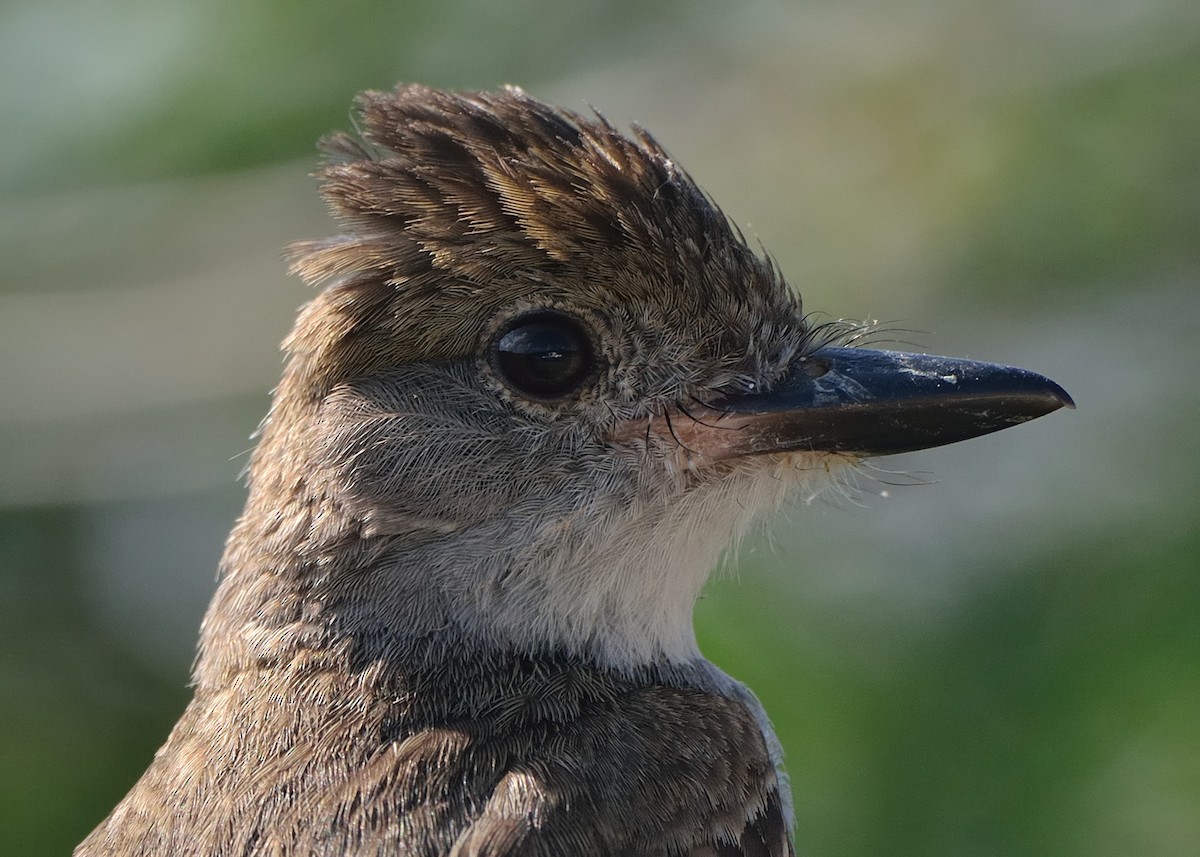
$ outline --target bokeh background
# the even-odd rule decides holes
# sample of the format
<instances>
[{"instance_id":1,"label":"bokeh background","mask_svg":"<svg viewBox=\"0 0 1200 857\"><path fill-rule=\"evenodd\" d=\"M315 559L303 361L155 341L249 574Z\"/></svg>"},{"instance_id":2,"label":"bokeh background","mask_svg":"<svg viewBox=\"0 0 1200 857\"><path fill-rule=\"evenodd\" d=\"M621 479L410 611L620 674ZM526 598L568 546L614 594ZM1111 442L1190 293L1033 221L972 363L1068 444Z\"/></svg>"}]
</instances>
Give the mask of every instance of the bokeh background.
<instances>
[{"instance_id":1,"label":"bokeh background","mask_svg":"<svg viewBox=\"0 0 1200 857\"><path fill-rule=\"evenodd\" d=\"M697 610L703 648L715 661L757 689L787 750L804 855L1195 855L1200 847L1200 165L1200 5L1191 0L696 2L489 3L482 0L239 0L7 0L0 9L0 854L62 855L104 816L146 765L186 701L189 663L225 534L243 501L238 474L282 363L277 347L307 293L279 258L285 243L331 230L310 178L317 135L347 125L353 93L410 79L453 88L518 83L543 99L647 125L747 233L770 249L813 311L892 322L916 348L1026 365L1056 378L1077 398L1079 409L959 446L880 461L851 490L796 502L734 556Z\"/></svg>"}]
</instances>

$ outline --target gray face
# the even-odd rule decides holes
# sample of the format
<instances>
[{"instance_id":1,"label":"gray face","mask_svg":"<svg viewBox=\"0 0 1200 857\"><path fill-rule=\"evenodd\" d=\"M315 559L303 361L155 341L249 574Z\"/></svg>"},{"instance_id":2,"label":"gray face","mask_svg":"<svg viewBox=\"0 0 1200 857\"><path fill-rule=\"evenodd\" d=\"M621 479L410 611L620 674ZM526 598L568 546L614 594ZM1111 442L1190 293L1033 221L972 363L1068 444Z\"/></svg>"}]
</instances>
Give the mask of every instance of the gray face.
<instances>
[{"instance_id":1,"label":"gray face","mask_svg":"<svg viewBox=\"0 0 1200 857\"><path fill-rule=\"evenodd\" d=\"M291 356L252 466L252 495L226 555L227 568L283 567L285 582L266 576L251 599L226 586L219 629L249 623L248 639L275 639L253 626L270 627L279 584L299 587L352 628L367 622L384 635L445 633L508 650L560 649L615 667L698 658L691 628L691 607L719 554L761 510L861 453L936 445L1031 418L1070 401L1037 375L1029 401L1013 399L1008 368L976 369L931 358L829 348L862 332L850 324L809 328L797 297L648 134L627 138L602 121L554 110L514 90L463 95L412 87L360 98L362 138L337 135L325 141L324 193L346 233L293 247L294 271L326 287L304 311L286 344ZM220 649L216 630L206 633L205 652ZM903 368L879 377L879 365Z\"/></svg>"},{"instance_id":2,"label":"gray face","mask_svg":"<svg viewBox=\"0 0 1200 857\"><path fill-rule=\"evenodd\" d=\"M563 647L614 664L694 658L691 606L717 555L761 506L775 502L792 480L816 466L812 456L792 454L735 461L704 460L678 433L709 400L768 387L810 343L798 299L648 135L627 139L602 122L554 111L516 92L460 96L413 89L361 98L363 140L340 136L328 140L323 190L347 234L293 248L298 273L327 287L303 313L286 346L292 355L254 462L250 505L230 544L229 567L262 550L261 530L268 521L279 547L313 558L303 575L333 603L398 628L445 628L507 648Z\"/></svg>"}]
</instances>

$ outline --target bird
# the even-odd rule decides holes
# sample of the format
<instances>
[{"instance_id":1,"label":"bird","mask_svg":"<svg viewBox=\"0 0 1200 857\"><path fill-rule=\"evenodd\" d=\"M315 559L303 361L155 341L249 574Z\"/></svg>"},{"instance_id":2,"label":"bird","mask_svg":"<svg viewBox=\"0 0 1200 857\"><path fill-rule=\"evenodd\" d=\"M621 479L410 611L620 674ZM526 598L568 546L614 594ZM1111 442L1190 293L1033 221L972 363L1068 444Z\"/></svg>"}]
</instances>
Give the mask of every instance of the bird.
<instances>
[{"instance_id":1,"label":"bird","mask_svg":"<svg viewBox=\"0 0 1200 857\"><path fill-rule=\"evenodd\" d=\"M869 348L869 325L815 320L772 260L746 238L648 132L542 103L521 90L447 91L410 84L357 96L355 130L322 140L321 191L339 225L338 235L291 246L291 270L319 289L284 342L287 361L248 467L247 502L226 543L218 588L202 623L190 703L139 781L77 849L75 855L724 855L794 855L795 821L779 743L755 694L702 656L692 626L693 607L717 559L761 513L867 457L935 447L1000 430L1075 404L1062 387L1042 375L1010 366Z\"/></svg>"}]
</instances>

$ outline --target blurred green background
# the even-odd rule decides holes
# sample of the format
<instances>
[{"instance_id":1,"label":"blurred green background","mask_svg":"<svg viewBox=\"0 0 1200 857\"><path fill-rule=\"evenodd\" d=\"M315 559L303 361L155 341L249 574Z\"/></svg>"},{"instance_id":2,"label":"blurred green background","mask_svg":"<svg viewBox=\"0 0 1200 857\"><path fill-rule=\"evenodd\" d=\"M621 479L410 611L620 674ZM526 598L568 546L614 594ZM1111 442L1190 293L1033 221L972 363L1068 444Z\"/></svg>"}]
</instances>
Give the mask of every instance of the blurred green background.
<instances>
[{"instance_id":1,"label":"blurred green background","mask_svg":"<svg viewBox=\"0 0 1200 857\"><path fill-rule=\"evenodd\" d=\"M0 595L0 854L62 855L104 816L145 766L187 700L188 665L224 538L244 496L237 477L281 365L277 348L306 292L279 259L286 241L330 232L311 178L316 136L347 125L353 93L409 80L465 88L516 82L543 99L647 125L746 232L769 248L813 311L893 322L897 339L929 350L1026 365L1062 382L1080 407L992 437L875 463L852 490L795 502L733 558L697 610L704 651L760 693L787 750L804 855L1196 855L1200 840L1200 289L1200 5L1191 0L1012 2L676 2L538 3L231 0L8 0L0 6Z\"/></svg>"}]
</instances>

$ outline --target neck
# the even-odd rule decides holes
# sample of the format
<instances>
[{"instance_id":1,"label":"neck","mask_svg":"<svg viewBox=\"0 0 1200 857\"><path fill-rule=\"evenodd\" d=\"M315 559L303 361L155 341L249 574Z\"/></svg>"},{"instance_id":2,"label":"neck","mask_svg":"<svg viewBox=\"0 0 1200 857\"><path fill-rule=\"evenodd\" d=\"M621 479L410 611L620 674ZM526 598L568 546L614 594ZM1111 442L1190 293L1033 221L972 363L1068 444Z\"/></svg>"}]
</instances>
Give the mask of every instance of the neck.
<instances>
[{"instance_id":1,"label":"neck","mask_svg":"<svg viewBox=\"0 0 1200 857\"><path fill-rule=\"evenodd\" d=\"M277 492L253 496L226 549L224 580L205 621L197 679L200 685L228 682L230 675L255 664L284 662L320 651L385 663L401 671L418 660L461 651L525 654L556 653L626 673L651 665L682 665L700 660L692 626L693 604L720 553L756 513L790 485L767 472L743 479L721 480L685 491L668 503L655 496L614 505L614 512L574 527L562 519L543 520L514 545L514 520L530 520L521 508L457 531L377 532L337 503L312 496L280 506Z\"/></svg>"}]
</instances>

